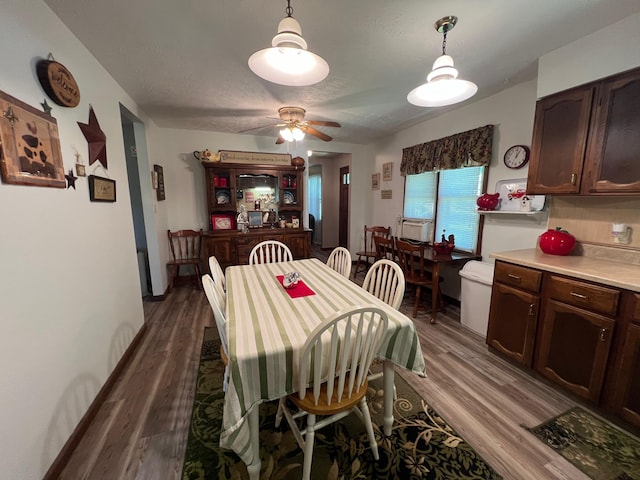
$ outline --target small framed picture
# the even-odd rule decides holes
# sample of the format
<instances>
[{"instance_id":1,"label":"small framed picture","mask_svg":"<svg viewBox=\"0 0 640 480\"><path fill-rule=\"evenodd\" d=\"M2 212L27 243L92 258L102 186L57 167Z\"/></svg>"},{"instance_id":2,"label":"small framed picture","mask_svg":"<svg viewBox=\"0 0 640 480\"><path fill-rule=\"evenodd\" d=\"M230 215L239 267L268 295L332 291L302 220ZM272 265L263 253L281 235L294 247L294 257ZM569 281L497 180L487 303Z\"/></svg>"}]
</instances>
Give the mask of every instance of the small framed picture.
<instances>
[{"instance_id":1,"label":"small framed picture","mask_svg":"<svg viewBox=\"0 0 640 480\"><path fill-rule=\"evenodd\" d=\"M379 190L380 188L380 173L376 173L372 175L372 180L371 189L374 190Z\"/></svg>"},{"instance_id":2,"label":"small framed picture","mask_svg":"<svg viewBox=\"0 0 640 480\"><path fill-rule=\"evenodd\" d=\"M292 217L292 228L299 228L300 226L300 222L299 218L294 217L293 219Z\"/></svg>"},{"instance_id":3,"label":"small framed picture","mask_svg":"<svg viewBox=\"0 0 640 480\"><path fill-rule=\"evenodd\" d=\"M83 164L77 163L76 166L76 175L79 177L84 177L86 176L86 172L85 165Z\"/></svg>"},{"instance_id":4,"label":"small framed picture","mask_svg":"<svg viewBox=\"0 0 640 480\"><path fill-rule=\"evenodd\" d=\"M393 162L391 162L383 164L383 173L382 178L383 176L383 181L391 181L392 179L392 170Z\"/></svg>"},{"instance_id":5,"label":"small framed picture","mask_svg":"<svg viewBox=\"0 0 640 480\"><path fill-rule=\"evenodd\" d=\"M113 180L93 175L88 175L89 187L90 201L95 202L116 202L116 182Z\"/></svg>"},{"instance_id":6,"label":"small framed picture","mask_svg":"<svg viewBox=\"0 0 640 480\"><path fill-rule=\"evenodd\" d=\"M254 211L248 211L248 223L250 228L261 227L263 222L263 212L258 210Z\"/></svg>"}]
</instances>

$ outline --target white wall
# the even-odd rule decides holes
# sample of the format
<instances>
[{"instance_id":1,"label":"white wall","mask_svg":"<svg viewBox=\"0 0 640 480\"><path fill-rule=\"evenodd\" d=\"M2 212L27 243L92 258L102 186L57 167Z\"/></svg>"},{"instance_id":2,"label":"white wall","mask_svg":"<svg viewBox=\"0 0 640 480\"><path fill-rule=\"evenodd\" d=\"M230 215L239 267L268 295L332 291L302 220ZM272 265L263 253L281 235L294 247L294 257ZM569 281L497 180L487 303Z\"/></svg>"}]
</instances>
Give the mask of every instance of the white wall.
<instances>
[{"instance_id":1,"label":"white wall","mask_svg":"<svg viewBox=\"0 0 640 480\"><path fill-rule=\"evenodd\" d=\"M454 134L489 124L495 124L492 157L489 172L487 191L494 192L497 180L520 178L526 179L528 166L515 171L505 167L502 159L507 148L515 144L530 145L534 118L536 95L536 81L529 81L477 102L465 104L448 113L405 130L379 143L375 160L375 172L382 172L382 164L393 161L393 173L391 182L381 182L381 190L370 191L373 210L373 224L397 226L397 218L402 214L404 178L399 174L403 148ZM546 214L538 216L506 216L486 218L482 238L482 250L483 260L492 262L488 255L492 252L535 247L537 236L546 229ZM445 280L442 287L445 294L459 298L459 280L456 269L444 272ZM393 190L392 199L381 199L380 191L387 189Z\"/></svg>"},{"instance_id":2,"label":"white wall","mask_svg":"<svg viewBox=\"0 0 640 480\"><path fill-rule=\"evenodd\" d=\"M537 94L538 98L599 79L613 74L640 66L640 13L637 13L545 55L539 58L538 83Z\"/></svg>"},{"instance_id":3,"label":"white wall","mask_svg":"<svg viewBox=\"0 0 640 480\"><path fill-rule=\"evenodd\" d=\"M4 0L0 5L0 56L3 66L0 72L0 90L39 109L46 97L35 75L35 63L51 53L72 72L80 88L81 102L76 108L62 108L47 99L57 120L65 172L75 166L74 147L81 153L84 163L88 165L88 146L76 122L87 123L90 103L107 138L108 173L98 169L96 175L107 176L117 181L117 203L91 203L89 199L87 178L78 178L74 190L0 184L0 195L2 287L0 293L2 332L0 343L0 477L8 479L41 479L143 323L143 314L128 189L119 101L141 117L135 104L41 0ZM94 173L97 163L87 167L88 173Z\"/></svg>"}]
</instances>

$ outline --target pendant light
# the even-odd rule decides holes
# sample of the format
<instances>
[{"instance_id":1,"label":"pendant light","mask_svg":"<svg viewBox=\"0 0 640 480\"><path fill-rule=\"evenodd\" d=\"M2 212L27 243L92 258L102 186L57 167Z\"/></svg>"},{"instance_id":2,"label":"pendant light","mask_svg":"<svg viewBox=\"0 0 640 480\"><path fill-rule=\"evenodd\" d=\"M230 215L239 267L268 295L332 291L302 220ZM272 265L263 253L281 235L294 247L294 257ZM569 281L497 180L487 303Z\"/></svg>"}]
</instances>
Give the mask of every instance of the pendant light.
<instances>
[{"instance_id":1,"label":"pendant light","mask_svg":"<svg viewBox=\"0 0 640 480\"><path fill-rule=\"evenodd\" d=\"M302 35L300 24L292 16L292 8L289 0L287 0L286 17L278 24L278 32L272 41L272 47L256 51L248 60L249 67L254 73L264 79L277 84L291 86L303 86L312 85L321 81L329 74L329 66L323 58L307 50L307 44Z\"/></svg>"},{"instance_id":2,"label":"pendant light","mask_svg":"<svg viewBox=\"0 0 640 480\"><path fill-rule=\"evenodd\" d=\"M434 26L437 31L443 34L442 55L435 60L432 70L427 77L427 83L417 87L408 94L407 100L414 105L424 107L436 107L454 104L466 100L474 95L478 89L476 85L469 81L458 79L458 72L454 67L454 63L452 57L446 54L446 42L447 34L456 24L458 19L454 16L447 16L437 21Z\"/></svg>"}]
</instances>

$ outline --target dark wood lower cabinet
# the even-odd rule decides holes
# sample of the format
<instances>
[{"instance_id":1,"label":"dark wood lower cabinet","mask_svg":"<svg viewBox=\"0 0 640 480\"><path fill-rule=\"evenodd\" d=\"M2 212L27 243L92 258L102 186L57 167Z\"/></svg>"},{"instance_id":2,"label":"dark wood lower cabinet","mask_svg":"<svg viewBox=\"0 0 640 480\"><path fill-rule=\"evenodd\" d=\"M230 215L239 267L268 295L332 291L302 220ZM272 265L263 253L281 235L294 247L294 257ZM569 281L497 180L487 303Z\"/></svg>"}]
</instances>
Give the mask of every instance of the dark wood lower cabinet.
<instances>
[{"instance_id":1,"label":"dark wood lower cabinet","mask_svg":"<svg viewBox=\"0 0 640 480\"><path fill-rule=\"evenodd\" d=\"M235 230L215 232L205 232L202 250L203 254L203 261L208 268L208 257L214 254L223 268L232 265L247 264L250 253L254 246L265 240L277 240L287 245L292 252L294 259L310 258L311 252L311 230L295 229L257 229L244 233Z\"/></svg>"},{"instance_id":2,"label":"dark wood lower cabinet","mask_svg":"<svg viewBox=\"0 0 640 480\"><path fill-rule=\"evenodd\" d=\"M528 367L532 366L532 359L536 327L536 323L539 301L539 295L498 283L494 283L492 291L490 318L487 339L488 345L520 364Z\"/></svg>"},{"instance_id":3,"label":"dark wood lower cabinet","mask_svg":"<svg viewBox=\"0 0 640 480\"><path fill-rule=\"evenodd\" d=\"M640 325L636 324L632 324L628 327L625 340L622 348L620 368L617 373L615 407L619 415L628 422L640 427Z\"/></svg>"},{"instance_id":4,"label":"dark wood lower cabinet","mask_svg":"<svg viewBox=\"0 0 640 480\"><path fill-rule=\"evenodd\" d=\"M538 346L535 367L538 372L579 396L596 403L598 402L604 378L615 323L613 319L553 300L548 300L545 305L545 314L541 326L540 342Z\"/></svg>"}]
</instances>

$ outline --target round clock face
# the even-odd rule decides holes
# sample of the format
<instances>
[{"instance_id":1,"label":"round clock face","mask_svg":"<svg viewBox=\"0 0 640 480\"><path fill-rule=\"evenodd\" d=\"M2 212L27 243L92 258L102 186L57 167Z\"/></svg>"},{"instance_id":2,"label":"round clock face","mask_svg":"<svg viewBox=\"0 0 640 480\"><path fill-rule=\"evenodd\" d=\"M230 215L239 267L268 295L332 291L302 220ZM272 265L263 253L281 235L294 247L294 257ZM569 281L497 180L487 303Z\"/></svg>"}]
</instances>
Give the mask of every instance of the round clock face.
<instances>
[{"instance_id":1,"label":"round clock face","mask_svg":"<svg viewBox=\"0 0 640 480\"><path fill-rule=\"evenodd\" d=\"M529 148L523 145L516 145L511 147L505 152L504 159L504 164L509 168L515 169L523 167L528 161L529 157Z\"/></svg>"}]
</instances>

